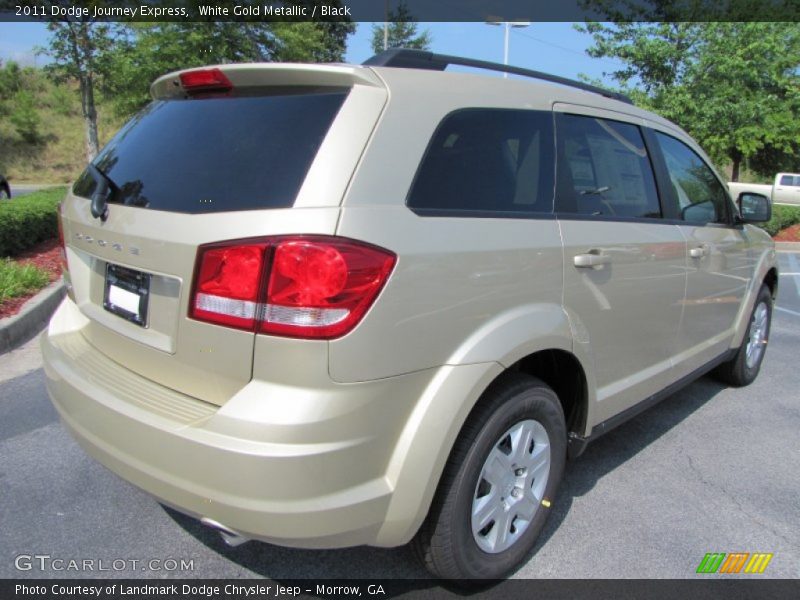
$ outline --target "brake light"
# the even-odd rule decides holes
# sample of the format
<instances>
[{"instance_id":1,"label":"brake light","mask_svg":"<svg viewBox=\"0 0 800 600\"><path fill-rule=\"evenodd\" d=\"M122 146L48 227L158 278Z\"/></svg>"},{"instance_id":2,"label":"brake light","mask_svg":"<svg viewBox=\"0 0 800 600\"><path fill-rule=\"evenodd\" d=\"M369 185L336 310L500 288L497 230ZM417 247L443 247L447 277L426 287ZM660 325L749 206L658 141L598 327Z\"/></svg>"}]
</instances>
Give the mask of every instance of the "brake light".
<instances>
[{"instance_id":1,"label":"brake light","mask_svg":"<svg viewBox=\"0 0 800 600\"><path fill-rule=\"evenodd\" d=\"M201 69L180 73L179 78L184 89L189 93L218 91L216 92L226 92L233 89L233 85L224 73L218 68L211 69Z\"/></svg>"},{"instance_id":2,"label":"brake light","mask_svg":"<svg viewBox=\"0 0 800 600\"><path fill-rule=\"evenodd\" d=\"M282 236L257 240L246 240L203 246L199 249L190 314L194 319L273 335L314 339L330 339L344 335L355 327L370 307L387 280L396 260L395 255L383 249L346 239L321 236Z\"/></svg>"}]
</instances>

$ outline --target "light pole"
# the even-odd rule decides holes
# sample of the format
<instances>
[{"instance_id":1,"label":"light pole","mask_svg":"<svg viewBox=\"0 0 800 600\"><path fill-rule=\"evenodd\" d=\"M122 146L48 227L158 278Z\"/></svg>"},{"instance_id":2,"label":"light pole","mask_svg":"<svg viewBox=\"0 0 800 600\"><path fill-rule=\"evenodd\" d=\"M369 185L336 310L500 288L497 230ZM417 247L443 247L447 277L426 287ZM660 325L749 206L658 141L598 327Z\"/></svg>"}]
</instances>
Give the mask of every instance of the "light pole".
<instances>
[{"instance_id":1,"label":"light pole","mask_svg":"<svg viewBox=\"0 0 800 600\"><path fill-rule=\"evenodd\" d=\"M490 25L498 26L503 25L504 27L504 60L503 64L507 66L509 58L509 33L511 28L522 28L530 26L531 22L518 21L512 22L502 21L498 18L491 18L485 22ZM508 73L504 73L502 77L506 78L508 77Z\"/></svg>"},{"instance_id":2,"label":"light pole","mask_svg":"<svg viewBox=\"0 0 800 600\"><path fill-rule=\"evenodd\" d=\"M385 17L383 35L383 49L385 52L388 48L388 29L389 25L388 21L389 15L389 0L385 0Z\"/></svg>"}]
</instances>

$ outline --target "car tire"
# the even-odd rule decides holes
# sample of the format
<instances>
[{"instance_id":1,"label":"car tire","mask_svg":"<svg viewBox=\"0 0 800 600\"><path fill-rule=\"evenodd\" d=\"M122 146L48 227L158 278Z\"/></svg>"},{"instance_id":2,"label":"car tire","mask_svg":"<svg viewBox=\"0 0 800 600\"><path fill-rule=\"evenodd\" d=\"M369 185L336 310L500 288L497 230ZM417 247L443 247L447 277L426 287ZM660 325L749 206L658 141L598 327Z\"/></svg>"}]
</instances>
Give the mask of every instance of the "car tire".
<instances>
[{"instance_id":1,"label":"car tire","mask_svg":"<svg viewBox=\"0 0 800 600\"><path fill-rule=\"evenodd\" d=\"M757 377L764 358L769 337L773 307L773 298L767 286L763 285L759 291L743 341L732 359L722 364L715 370L714 375L723 382L736 387L742 387L751 384Z\"/></svg>"},{"instance_id":2,"label":"car tire","mask_svg":"<svg viewBox=\"0 0 800 600\"><path fill-rule=\"evenodd\" d=\"M439 577L468 586L476 580L499 579L520 566L529 555L544 525L563 475L566 458L566 429L563 411L558 398L551 388L538 379L519 373L511 373L500 378L488 388L463 427L451 453L428 515L412 543L418 556L429 571Z\"/></svg>"}]
</instances>

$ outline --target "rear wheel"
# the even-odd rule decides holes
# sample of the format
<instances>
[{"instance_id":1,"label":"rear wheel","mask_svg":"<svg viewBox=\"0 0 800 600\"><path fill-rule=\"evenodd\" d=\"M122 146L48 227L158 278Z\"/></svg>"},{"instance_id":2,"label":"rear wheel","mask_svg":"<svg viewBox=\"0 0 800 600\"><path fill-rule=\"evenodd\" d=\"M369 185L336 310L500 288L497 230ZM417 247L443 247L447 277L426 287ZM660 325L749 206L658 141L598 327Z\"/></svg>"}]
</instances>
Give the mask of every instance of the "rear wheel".
<instances>
[{"instance_id":1,"label":"rear wheel","mask_svg":"<svg viewBox=\"0 0 800 600\"><path fill-rule=\"evenodd\" d=\"M532 377L515 373L503 377L489 388L464 427L453 450L429 514L413 543L426 567L435 575L451 580L500 578L519 566L531 551L548 515L550 505L563 475L566 453L566 429L561 405L555 393L541 381Z\"/></svg>"},{"instance_id":2,"label":"rear wheel","mask_svg":"<svg viewBox=\"0 0 800 600\"><path fill-rule=\"evenodd\" d=\"M741 345L733 358L729 361L719 366L715 372L716 376L725 383L739 387L748 385L755 380L759 372L765 353L770 331L773 302L772 296L767 286L763 285L760 290L753 309L748 327Z\"/></svg>"}]
</instances>

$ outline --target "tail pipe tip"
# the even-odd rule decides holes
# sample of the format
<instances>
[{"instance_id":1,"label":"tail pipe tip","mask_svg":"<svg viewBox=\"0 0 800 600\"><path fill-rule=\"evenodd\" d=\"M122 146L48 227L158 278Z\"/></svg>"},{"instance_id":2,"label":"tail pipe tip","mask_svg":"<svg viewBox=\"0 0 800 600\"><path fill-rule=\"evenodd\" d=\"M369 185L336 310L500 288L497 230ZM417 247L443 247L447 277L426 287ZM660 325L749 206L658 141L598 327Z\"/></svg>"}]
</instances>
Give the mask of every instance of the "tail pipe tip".
<instances>
[{"instance_id":1,"label":"tail pipe tip","mask_svg":"<svg viewBox=\"0 0 800 600\"><path fill-rule=\"evenodd\" d=\"M200 521L202 524L213 529L219 533L225 543L230 547L237 547L251 540L250 539L220 523L212 519L203 516Z\"/></svg>"}]
</instances>

